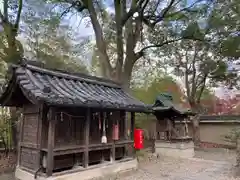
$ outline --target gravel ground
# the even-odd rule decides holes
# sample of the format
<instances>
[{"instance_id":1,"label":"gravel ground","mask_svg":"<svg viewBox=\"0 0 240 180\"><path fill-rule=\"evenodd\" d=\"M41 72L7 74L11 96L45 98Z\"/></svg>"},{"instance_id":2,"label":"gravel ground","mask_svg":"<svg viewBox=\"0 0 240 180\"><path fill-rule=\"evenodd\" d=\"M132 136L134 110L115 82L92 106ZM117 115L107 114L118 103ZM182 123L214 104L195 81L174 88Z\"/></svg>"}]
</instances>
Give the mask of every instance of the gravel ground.
<instances>
[{"instance_id":1,"label":"gravel ground","mask_svg":"<svg viewBox=\"0 0 240 180\"><path fill-rule=\"evenodd\" d=\"M0 174L13 171L16 163L16 158L15 154L10 152L7 157L4 153L0 152Z\"/></svg>"},{"instance_id":2,"label":"gravel ground","mask_svg":"<svg viewBox=\"0 0 240 180\"><path fill-rule=\"evenodd\" d=\"M235 179L232 174L232 164L227 162L214 161L210 160L192 159L177 159L167 158L163 158L158 161L147 165L141 164L139 169L131 175L123 178L118 178L124 180L160 180L158 179L165 180L226 180Z\"/></svg>"},{"instance_id":3,"label":"gravel ground","mask_svg":"<svg viewBox=\"0 0 240 180\"><path fill-rule=\"evenodd\" d=\"M115 180L119 179L124 180L240 180L240 178L234 176L234 168L233 168L235 156L234 152L230 151L208 152L210 151L196 151L196 157L191 159L178 159L163 157L155 158L150 161L142 161L139 165L139 169L133 172L104 178L101 180ZM15 180L11 175L6 175L4 176L0 176L0 180Z\"/></svg>"},{"instance_id":4,"label":"gravel ground","mask_svg":"<svg viewBox=\"0 0 240 180\"><path fill-rule=\"evenodd\" d=\"M236 177L235 174L234 164L235 162L235 153L232 151L228 151L224 150L220 151L196 151L196 157L189 159L179 159L163 157L158 158L153 160L149 162L141 162L137 171L123 175L105 178L100 179L102 180L115 180L119 179L124 180L240 180L240 177Z\"/></svg>"},{"instance_id":5,"label":"gravel ground","mask_svg":"<svg viewBox=\"0 0 240 180\"><path fill-rule=\"evenodd\" d=\"M215 149L217 148L209 149L211 148L204 150L199 150L195 151L195 157L197 158L209 160L220 161L226 161L234 164L236 159L235 151L234 150L222 149Z\"/></svg>"}]
</instances>

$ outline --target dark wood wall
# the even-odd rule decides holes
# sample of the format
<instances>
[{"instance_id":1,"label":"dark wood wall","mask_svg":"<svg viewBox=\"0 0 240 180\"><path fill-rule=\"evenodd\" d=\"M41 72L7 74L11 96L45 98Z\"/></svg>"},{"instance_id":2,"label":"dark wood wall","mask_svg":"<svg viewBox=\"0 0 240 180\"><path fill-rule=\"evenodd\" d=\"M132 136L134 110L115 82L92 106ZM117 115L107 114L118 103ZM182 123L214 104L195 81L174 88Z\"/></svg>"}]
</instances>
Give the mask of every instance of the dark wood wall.
<instances>
[{"instance_id":1,"label":"dark wood wall","mask_svg":"<svg viewBox=\"0 0 240 180\"><path fill-rule=\"evenodd\" d=\"M115 161L126 157L133 157L133 128L131 128L131 134L127 135L127 127L128 126L124 111L107 112L108 119L106 124L106 135L108 140L106 144L102 144L101 141L103 125L99 123L98 118L94 118L94 114L99 113L99 111L91 109L75 108L48 108L42 105L38 106L30 105L24 105L23 112L23 118L21 122L20 142L19 151L19 165L24 168L34 173L41 167L43 157L47 157L46 161L47 168L43 170L50 176L55 172L61 171L63 169L71 168L76 165L81 165L85 167L92 164L101 163L103 159L108 162L113 156ZM113 141L113 123L118 124L119 126L119 140ZM131 122L129 118L130 125L134 124L134 116L132 116ZM89 131L85 130L89 127Z\"/></svg>"},{"instance_id":2,"label":"dark wood wall","mask_svg":"<svg viewBox=\"0 0 240 180\"><path fill-rule=\"evenodd\" d=\"M35 106L31 104L27 105L24 105L23 110L23 118L20 123L21 128L20 132L19 145L19 152L18 163L21 167L29 169L34 171L38 169L39 168L40 154L41 134L40 130L41 124L41 107L39 106Z\"/></svg>"}]
</instances>

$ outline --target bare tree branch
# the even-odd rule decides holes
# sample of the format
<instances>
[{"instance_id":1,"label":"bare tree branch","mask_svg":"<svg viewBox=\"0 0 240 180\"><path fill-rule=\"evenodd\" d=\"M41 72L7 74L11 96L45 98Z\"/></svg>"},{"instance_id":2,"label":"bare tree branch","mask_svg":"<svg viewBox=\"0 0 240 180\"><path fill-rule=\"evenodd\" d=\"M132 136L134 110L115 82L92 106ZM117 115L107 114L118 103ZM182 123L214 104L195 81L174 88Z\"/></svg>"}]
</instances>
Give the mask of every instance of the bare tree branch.
<instances>
[{"instance_id":1,"label":"bare tree branch","mask_svg":"<svg viewBox=\"0 0 240 180\"><path fill-rule=\"evenodd\" d=\"M166 41L160 44L150 45L143 48L138 52L136 54L138 58L142 57L144 55L144 51L150 48L158 48L171 43L178 41L183 39L183 37L179 37L181 38Z\"/></svg>"},{"instance_id":2,"label":"bare tree branch","mask_svg":"<svg viewBox=\"0 0 240 180\"><path fill-rule=\"evenodd\" d=\"M164 18L172 7L174 3L176 0L171 0L169 4L165 9L162 14L161 17Z\"/></svg>"},{"instance_id":3,"label":"bare tree branch","mask_svg":"<svg viewBox=\"0 0 240 180\"><path fill-rule=\"evenodd\" d=\"M187 93L188 101L190 101L190 97L189 99L190 95L190 91L189 78L189 71L188 66L189 60L188 56L188 52L186 49L185 54L186 61L185 68L185 85Z\"/></svg>"},{"instance_id":4,"label":"bare tree branch","mask_svg":"<svg viewBox=\"0 0 240 180\"><path fill-rule=\"evenodd\" d=\"M3 24L7 22L7 20L4 16L0 10L0 17L2 21L1 24Z\"/></svg>"},{"instance_id":5,"label":"bare tree branch","mask_svg":"<svg viewBox=\"0 0 240 180\"><path fill-rule=\"evenodd\" d=\"M172 7L174 3L176 0L171 0L169 4L165 9L162 14L157 16L153 16L154 12L149 15L145 16L143 20L145 24L150 25L148 26L153 27L158 23L163 20L169 11ZM155 22L150 22L150 20L152 20Z\"/></svg>"},{"instance_id":6,"label":"bare tree branch","mask_svg":"<svg viewBox=\"0 0 240 180\"><path fill-rule=\"evenodd\" d=\"M87 9L87 6L80 1L66 0L64 1L68 3L71 4L71 5L62 12L60 16L61 18L68 13L70 13L68 12L72 9L70 8L74 8L79 12L81 12L85 9Z\"/></svg>"},{"instance_id":7,"label":"bare tree branch","mask_svg":"<svg viewBox=\"0 0 240 180\"><path fill-rule=\"evenodd\" d=\"M184 11L191 12L190 8L191 9L192 8L198 3L202 2L204 0L197 0L189 6L185 8L183 8L180 10L176 12L169 14L165 16L166 18L169 17L173 16L179 13L184 12Z\"/></svg>"},{"instance_id":8,"label":"bare tree branch","mask_svg":"<svg viewBox=\"0 0 240 180\"><path fill-rule=\"evenodd\" d=\"M18 10L16 20L14 25L15 31L17 31L19 27L19 24L22 10L23 4L23 0L19 0L18 3L19 1L18 6Z\"/></svg>"},{"instance_id":9,"label":"bare tree branch","mask_svg":"<svg viewBox=\"0 0 240 180\"><path fill-rule=\"evenodd\" d=\"M197 104L199 104L201 99L202 94L206 86L206 84L207 74L205 74L202 81L203 82L202 86L199 91L198 97L196 99Z\"/></svg>"},{"instance_id":10,"label":"bare tree branch","mask_svg":"<svg viewBox=\"0 0 240 180\"><path fill-rule=\"evenodd\" d=\"M101 60L103 64L102 65L106 68L106 72L103 73L107 73L106 76L107 77L111 76L107 70L112 70L112 67L110 63L109 58L107 54L107 49L105 40L104 40L102 28L100 25L99 20L98 20L96 11L94 7L93 2L92 0L87 0L87 8L89 12L90 16L90 17L95 34L96 40L97 45L99 54L100 56L100 60Z\"/></svg>"},{"instance_id":11,"label":"bare tree branch","mask_svg":"<svg viewBox=\"0 0 240 180\"><path fill-rule=\"evenodd\" d=\"M146 6L149 1L150 0L139 0L137 4L138 5L134 5L134 0L132 1L132 5L129 11L125 14L124 15L122 18L122 22L121 25L124 26L130 17L132 17L134 13L140 11L141 8L144 2L145 6L142 7L144 8Z\"/></svg>"},{"instance_id":12,"label":"bare tree branch","mask_svg":"<svg viewBox=\"0 0 240 180\"><path fill-rule=\"evenodd\" d=\"M144 17L144 20L143 20L146 25L148 25L153 28L156 24L160 22L165 18L171 17L182 12L187 11L189 12L191 8L195 6L198 3L204 0L197 0L193 3L187 7L186 8L182 8L182 9L173 13L168 14L169 10L174 6L174 2L176 2L176 0L171 0L171 1L162 14L155 16L156 17L150 16L148 15ZM154 22L149 22L152 21Z\"/></svg>"},{"instance_id":13,"label":"bare tree branch","mask_svg":"<svg viewBox=\"0 0 240 180\"><path fill-rule=\"evenodd\" d=\"M4 8L3 6L4 10L4 16L7 22L8 20L8 0L3 0L4 2L4 6L3 4Z\"/></svg>"},{"instance_id":14,"label":"bare tree branch","mask_svg":"<svg viewBox=\"0 0 240 180\"><path fill-rule=\"evenodd\" d=\"M195 43L194 53L192 61L192 65L193 73L191 85L191 99L194 99L195 94L197 90L196 87L196 82L197 84L196 79L196 72L197 74L196 65L196 60L198 53L198 51L196 47L196 45Z\"/></svg>"}]
</instances>

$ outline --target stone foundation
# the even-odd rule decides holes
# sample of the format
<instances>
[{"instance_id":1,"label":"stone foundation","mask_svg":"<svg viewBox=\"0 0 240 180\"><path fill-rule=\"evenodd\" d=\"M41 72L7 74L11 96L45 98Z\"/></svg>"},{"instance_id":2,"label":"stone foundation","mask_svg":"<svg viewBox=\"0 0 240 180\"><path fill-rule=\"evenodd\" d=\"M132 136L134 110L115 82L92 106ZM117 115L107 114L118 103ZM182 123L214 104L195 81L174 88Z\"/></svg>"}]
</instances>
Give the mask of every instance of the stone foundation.
<instances>
[{"instance_id":1,"label":"stone foundation","mask_svg":"<svg viewBox=\"0 0 240 180\"><path fill-rule=\"evenodd\" d=\"M194 157L195 153L194 152L194 145L192 141L184 142L172 142L160 141L156 141L155 143L156 153L160 155L175 157L180 158L190 158Z\"/></svg>"},{"instance_id":2,"label":"stone foundation","mask_svg":"<svg viewBox=\"0 0 240 180\"><path fill-rule=\"evenodd\" d=\"M90 168L85 169L81 168L67 171L65 172L53 174L53 176L49 177L38 176L36 180L81 180L89 180L95 178L100 178L109 175L114 175L114 174L133 170L137 169L138 164L136 159L132 159L134 160L127 160L129 161L110 163L93 166L88 167ZM15 174L16 179L21 180L35 180L34 175L20 168L17 168Z\"/></svg>"}]
</instances>

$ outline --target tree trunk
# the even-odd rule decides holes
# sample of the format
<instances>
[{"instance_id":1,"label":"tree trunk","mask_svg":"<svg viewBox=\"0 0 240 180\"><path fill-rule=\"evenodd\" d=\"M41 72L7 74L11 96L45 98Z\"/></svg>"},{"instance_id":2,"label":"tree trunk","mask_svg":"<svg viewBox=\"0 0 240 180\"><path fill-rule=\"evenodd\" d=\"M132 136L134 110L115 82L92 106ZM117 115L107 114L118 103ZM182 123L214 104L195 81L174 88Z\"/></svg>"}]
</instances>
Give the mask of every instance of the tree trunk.
<instances>
[{"instance_id":1,"label":"tree trunk","mask_svg":"<svg viewBox=\"0 0 240 180\"><path fill-rule=\"evenodd\" d=\"M195 113L197 114L193 117L192 118L192 125L193 139L195 146L199 146L200 144L200 133L199 120L200 122L199 116L200 110L199 106L201 105L194 103L190 103L191 109L194 113Z\"/></svg>"},{"instance_id":2,"label":"tree trunk","mask_svg":"<svg viewBox=\"0 0 240 180\"><path fill-rule=\"evenodd\" d=\"M193 139L195 145L198 146L200 145L200 133L199 120L199 116L197 113L197 115L193 117L192 121L192 125Z\"/></svg>"},{"instance_id":3,"label":"tree trunk","mask_svg":"<svg viewBox=\"0 0 240 180\"><path fill-rule=\"evenodd\" d=\"M130 88L131 75L124 74L122 80L121 85L122 83L122 87L125 91L129 92Z\"/></svg>"}]
</instances>

